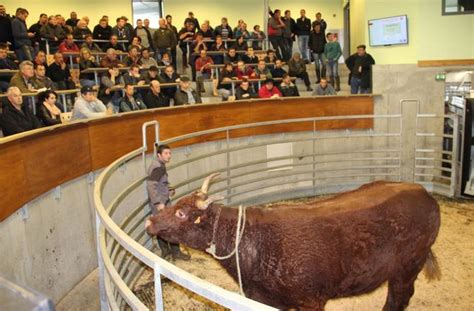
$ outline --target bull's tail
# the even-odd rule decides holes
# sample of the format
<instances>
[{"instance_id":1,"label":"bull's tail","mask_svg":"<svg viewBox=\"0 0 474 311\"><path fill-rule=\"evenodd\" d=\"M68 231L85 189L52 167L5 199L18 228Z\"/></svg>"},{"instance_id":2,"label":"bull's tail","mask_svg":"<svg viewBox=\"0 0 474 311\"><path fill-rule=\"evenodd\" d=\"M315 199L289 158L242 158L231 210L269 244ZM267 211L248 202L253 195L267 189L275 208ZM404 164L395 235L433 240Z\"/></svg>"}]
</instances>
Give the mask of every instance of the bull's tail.
<instances>
[{"instance_id":1,"label":"bull's tail","mask_svg":"<svg viewBox=\"0 0 474 311\"><path fill-rule=\"evenodd\" d=\"M424 274L428 281L439 280L441 279L441 273L437 259L431 249L428 254L427 259L424 266Z\"/></svg>"}]
</instances>

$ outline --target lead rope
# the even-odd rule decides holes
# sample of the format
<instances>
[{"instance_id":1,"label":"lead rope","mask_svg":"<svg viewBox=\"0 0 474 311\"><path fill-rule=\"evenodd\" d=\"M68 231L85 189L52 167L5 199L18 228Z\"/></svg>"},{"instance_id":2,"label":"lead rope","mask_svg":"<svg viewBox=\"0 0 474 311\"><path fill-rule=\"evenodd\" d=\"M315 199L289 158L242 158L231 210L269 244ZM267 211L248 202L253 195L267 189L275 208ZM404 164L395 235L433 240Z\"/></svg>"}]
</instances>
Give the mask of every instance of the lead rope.
<instances>
[{"instance_id":1,"label":"lead rope","mask_svg":"<svg viewBox=\"0 0 474 311\"><path fill-rule=\"evenodd\" d=\"M217 223L219 219L220 213L220 209L218 215L214 229L212 241L210 247L206 249L206 253L207 252L212 255L215 259L222 260L229 258L235 254L236 258L236 262L238 277L240 292L241 295L244 296L241 274L240 267L238 252L238 248L242 238L245 229L246 215L246 208L241 205L239 207L239 211L237 224L236 235L235 247L233 251L229 254L225 256L220 256L216 255L216 245L214 241L216 228L217 228Z\"/></svg>"}]
</instances>

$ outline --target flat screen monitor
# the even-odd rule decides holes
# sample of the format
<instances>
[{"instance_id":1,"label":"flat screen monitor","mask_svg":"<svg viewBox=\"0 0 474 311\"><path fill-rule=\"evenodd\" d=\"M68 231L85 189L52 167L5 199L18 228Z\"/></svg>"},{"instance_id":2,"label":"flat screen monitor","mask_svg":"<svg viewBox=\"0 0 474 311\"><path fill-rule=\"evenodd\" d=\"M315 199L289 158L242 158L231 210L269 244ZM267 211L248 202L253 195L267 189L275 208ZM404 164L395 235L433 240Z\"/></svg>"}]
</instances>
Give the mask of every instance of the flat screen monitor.
<instances>
[{"instance_id":1,"label":"flat screen monitor","mask_svg":"<svg viewBox=\"0 0 474 311\"><path fill-rule=\"evenodd\" d=\"M370 46L384 46L397 45L408 44L408 23L406 14L405 15L397 16L370 20L368 21L369 37Z\"/></svg>"}]
</instances>

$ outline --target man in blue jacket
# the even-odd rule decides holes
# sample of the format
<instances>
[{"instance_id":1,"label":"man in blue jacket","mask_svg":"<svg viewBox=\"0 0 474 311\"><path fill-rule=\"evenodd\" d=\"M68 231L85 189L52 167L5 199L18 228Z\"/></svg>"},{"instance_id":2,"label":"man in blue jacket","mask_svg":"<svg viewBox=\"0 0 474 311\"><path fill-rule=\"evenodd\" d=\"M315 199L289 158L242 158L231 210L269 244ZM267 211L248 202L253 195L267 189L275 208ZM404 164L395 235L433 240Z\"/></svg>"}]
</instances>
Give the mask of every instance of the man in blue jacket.
<instances>
[{"instance_id":1,"label":"man in blue jacket","mask_svg":"<svg viewBox=\"0 0 474 311\"><path fill-rule=\"evenodd\" d=\"M35 34L27 31L26 20L29 14L27 10L23 8L18 8L16 12L16 18L13 19L11 24L13 37L15 44L15 51L20 61L26 60L33 61L34 55L34 50L32 46L31 38L35 37Z\"/></svg>"}]
</instances>

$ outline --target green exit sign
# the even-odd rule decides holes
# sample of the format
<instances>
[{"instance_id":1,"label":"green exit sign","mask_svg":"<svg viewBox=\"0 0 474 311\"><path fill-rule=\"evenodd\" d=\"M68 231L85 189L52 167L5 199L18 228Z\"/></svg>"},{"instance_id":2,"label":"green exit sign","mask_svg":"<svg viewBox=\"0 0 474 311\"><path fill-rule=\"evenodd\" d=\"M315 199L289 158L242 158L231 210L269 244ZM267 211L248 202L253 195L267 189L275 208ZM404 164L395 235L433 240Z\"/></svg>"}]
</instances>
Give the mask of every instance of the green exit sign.
<instances>
[{"instance_id":1,"label":"green exit sign","mask_svg":"<svg viewBox=\"0 0 474 311\"><path fill-rule=\"evenodd\" d=\"M435 80L438 81L445 81L446 79L446 73L438 73L437 75L436 73Z\"/></svg>"}]
</instances>

